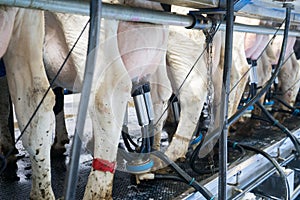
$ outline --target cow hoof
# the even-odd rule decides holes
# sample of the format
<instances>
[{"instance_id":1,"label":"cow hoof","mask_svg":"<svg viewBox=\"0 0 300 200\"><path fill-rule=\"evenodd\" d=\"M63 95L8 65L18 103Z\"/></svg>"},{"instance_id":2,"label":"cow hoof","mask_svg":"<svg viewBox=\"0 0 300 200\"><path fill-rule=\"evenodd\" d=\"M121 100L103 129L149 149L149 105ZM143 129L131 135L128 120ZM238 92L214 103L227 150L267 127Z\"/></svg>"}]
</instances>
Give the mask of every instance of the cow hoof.
<instances>
[{"instance_id":1,"label":"cow hoof","mask_svg":"<svg viewBox=\"0 0 300 200\"><path fill-rule=\"evenodd\" d=\"M1 167L1 178L3 178L7 181L19 181L20 178L17 175L18 166L17 165L17 160L15 156L10 156L12 157L6 160L1 159L0 163Z\"/></svg>"}]
</instances>

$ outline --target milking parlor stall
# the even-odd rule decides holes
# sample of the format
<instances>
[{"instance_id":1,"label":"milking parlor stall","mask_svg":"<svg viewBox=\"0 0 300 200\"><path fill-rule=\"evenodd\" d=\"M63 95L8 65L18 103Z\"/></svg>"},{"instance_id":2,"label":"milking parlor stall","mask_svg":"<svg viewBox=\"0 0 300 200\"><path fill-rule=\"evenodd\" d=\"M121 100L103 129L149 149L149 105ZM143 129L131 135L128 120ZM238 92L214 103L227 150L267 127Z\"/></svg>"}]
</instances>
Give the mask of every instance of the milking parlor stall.
<instances>
[{"instance_id":1,"label":"milking parlor stall","mask_svg":"<svg viewBox=\"0 0 300 200\"><path fill-rule=\"evenodd\" d=\"M6 106L1 108L0 159L0 200L21 199L146 199L190 199L300 199L300 8L300 1L294 0L135 0L91 1L75 0L62 1L56 0L0 0L1 45L5 47L1 53L1 104Z\"/></svg>"}]
</instances>

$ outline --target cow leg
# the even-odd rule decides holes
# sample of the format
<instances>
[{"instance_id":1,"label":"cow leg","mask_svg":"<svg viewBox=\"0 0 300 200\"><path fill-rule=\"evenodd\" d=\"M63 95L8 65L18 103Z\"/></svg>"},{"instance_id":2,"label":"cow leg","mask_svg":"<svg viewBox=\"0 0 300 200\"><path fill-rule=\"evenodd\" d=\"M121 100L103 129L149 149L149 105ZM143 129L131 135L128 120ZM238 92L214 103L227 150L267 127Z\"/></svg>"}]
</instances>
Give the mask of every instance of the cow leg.
<instances>
[{"instance_id":1,"label":"cow leg","mask_svg":"<svg viewBox=\"0 0 300 200\"><path fill-rule=\"evenodd\" d=\"M4 59L7 71L8 82L10 91L15 108L17 118L20 130L23 130L29 119L32 114L41 100L49 85L44 69L42 57L42 50L44 30L43 12L23 9L19 9L16 15L13 33L6 53ZM55 199L51 186L50 153L51 137L53 127L54 117L52 110L54 103L54 94L50 91L26 131L22 138L23 145L29 153L32 167L32 187L30 195L30 199Z\"/></svg>"},{"instance_id":2,"label":"cow leg","mask_svg":"<svg viewBox=\"0 0 300 200\"><path fill-rule=\"evenodd\" d=\"M174 31L170 28L168 52L167 53L167 62L169 65L170 75L172 75L174 83L171 84L175 93L179 93L179 100L181 109L179 123L176 131L170 144L165 153L173 162L179 158L184 157L187 152L190 141L195 130L201 113L204 102L206 100L208 87L207 82L207 69L204 57L200 59L180 90L179 88L188 74L189 70L194 64L201 52L201 47L203 48L205 43L205 39L204 35L199 35L193 39L189 38L189 35L184 35L176 31ZM198 31L197 34L201 34Z\"/></svg>"},{"instance_id":3,"label":"cow leg","mask_svg":"<svg viewBox=\"0 0 300 200\"><path fill-rule=\"evenodd\" d=\"M114 165L116 161L118 145L120 137L127 104L130 98L131 85L131 81L119 55L118 46L116 37L110 37L112 36L116 36L118 24L118 22L113 20L103 20L100 39L105 41L103 42L98 53L100 65L96 70L101 70L95 72L95 78L97 78L94 82L98 81L93 88L94 93L91 94L90 105L89 111L93 125L94 145L94 164L89 176L85 191L84 198L86 200L97 199L112 199L112 189L114 173ZM102 170L95 166L99 163L107 163L111 164L110 170Z\"/></svg>"},{"instance_id":4,"label":"cow leg","mask_svg":"<svg viewBox=\"0 0 300 200\"><path fill-rule=\"evenodd\" d=\"M12 112L12 107L10 99L8 85L6 76L2 77L0 77L0 92L1 90L0 97L0 154L5 157L8 153L12 154L7 158L7 166L4 173L2 174L6 177L11 178L16 178L16 174L17 166L16 162L17 160L15 155L18 151L15 146L14 137L13 119Z\"/></svg>"},{"instance_id":5,"label":"cow leg","mask_svg":"<svg viewBox=\"0 0 300 200\"><path fill-rule=\"evenodd\" d=\"M91 117L93 125L94 139L94 159L99 158L111 163L116 162L117 148L123 123L126 107L128 101L131 88L131 83L129 77L123 75L127 75L126 69L122 69L122 65L119 66L121 67L115 66L110 67L105 73L104 81L105 85L99 85L94 98L94 103L95 107L91 110ZM112 195L112 190L113 172L96 170L97 169L92 169L87 184L84 199L110 199ZM114 79L111 77L117 77Z\"/></svg>"},{"instance_id":6,"label":"cow leg","mask_svg":"<svg viewBox=\"0 0 300 200\"><path fill-rule=\"evenodd\" d=\"M9 93L7 81L7 79L5 76L0 78L0 87L1 91L0 96L0 134L1 132L0 139L0 151L1 155L5 155L12 149L14 149L14 144L15 146L14 139L10 131L11 131L9 127L9 117L11 110Z\"/></svg>"},{"instance_id":7,"label":"cow leg","mask_svg":"<svg viewBox=\"0 0 300 200\"><path fill-rule=\"evenodd\" d=\"M68 132L67 132L65 120L64 115L64 99L63 88L59 87L53 89L53 91L55 95L55 105L53 109L55 116L55 135L54 144L52 145L51 152L51 156L62 156L66 149L64 145L69 143Z\"/></svg>"},{"instance_id":8,"label":"cow leg","mask_svg":"<svg viewBox=\"0 0 300 200\"><path fill-rule=\"evenodd\" d=\"M192 89L188 87L182 87L180 94L180 98L179 98L181 110L180 117L177 129L169 146L165 153L170 159L174 161L180 158L184 157L187 152L192 136L196 128L202 109L204 102L206 98L207 92L200 89L207 86L202 82L198 80L194 79L194 80L188 83L188 85L192 85L196 87Z\"/></svg>"},{"instance_id":9,"label":"cow leg","mask_svg":"<svg viewBox=\"0 0 300 200\"><path fill-rule=\"evenodd\" d=\"M296 59L295 55L292 55L286 62L280 72L278 77L279 79L279 87L282 93L282 95L278 95L278 97L284 101L289 105L294 107L295 103L299 88L300 84L300 68L299 63ZM283 122L290 114L280 112L276 113L275 112L275 117L281 121L279 122ZM284 110L290 110L285 106L281 104L280 104L279 108L283 109Z\"/></svg>"}]
</instances>

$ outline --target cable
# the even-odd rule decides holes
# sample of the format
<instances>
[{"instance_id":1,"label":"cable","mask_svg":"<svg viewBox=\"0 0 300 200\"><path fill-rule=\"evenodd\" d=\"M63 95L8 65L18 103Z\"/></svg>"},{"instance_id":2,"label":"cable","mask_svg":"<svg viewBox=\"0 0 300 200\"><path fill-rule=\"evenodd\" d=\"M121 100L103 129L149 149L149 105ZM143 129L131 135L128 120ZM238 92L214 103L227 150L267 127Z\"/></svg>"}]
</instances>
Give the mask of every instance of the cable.
<instances>
[{"instance_id":1,"label":"cable","mask_svg":"<svg viewBox=\"0 0 300 200\"><path fill-rule=\"evenodd\" d=\"M167 164L172 166L171 167L185 180L185 182L191 186L196 190L202 194L206 199L214 199L214 196L204 187L198 183L195 179L191 177L177 165L171 160L163 153L159 151L154 151L156 152L152 152L153 155L159 158Z\"/></svg>"},{"instance_id":2,"label":"cable","mask_svg":"<svg viewBox=\"0 0 300 200\"><path fill-rule=\"evenodd\" d=\"M282 124L271 115L264 107L260 102L256 102L256 103L262 111L273 124L273 125L277 127L285 133L290 139L294 145L297 152L297 157L299 157L300 155L300 143L296 137Z\"/></svg>"},{"instance_id":3,"label":"cable","mask_svg":"<svg viewBox=\"0 0 300 200\"><path fill-rule=\"evenodd\" d=\"M277 170L278 171L282 181L283 181L286 189L285 191L286 191L285 195L285 199L289 200L290 198L290 190L286 176L281 167L275 159L270 156L270 155L263 151L259 149L255 148L251 146L246 145L239 143L240 146L247 150L253 151L254 152L260 154L270 161L272 164Z\"/></svg>"},{"instance_id":4,"label":"cable","mask_svg":"<svg viewBox=\"0 0 300 200\"><path fill-rule=\"evenodd\" d=\"M174 175L157 174L156 174L154 174L154 179L163 179L175 181L182 182L186 183L184 182L186 182L185 179L184 179L181 177Z\"/></svg>"},{"instance_id":5,"label":"cable","mask_svg":"<svg viewBox=\"0 0 300 200\"><path fill-rule=\"evenodd\" d=\"M189 164L193 171L199 174L206 174L211 173L211 170L201 169L197 168L196 165L196 158L198 158L199 152L199 151L201 148L202 144L200 143L195 149L190 157ZM241 154L241 156L236 160L230 164L228 165L230 166L239 161L243 158L246 154L245 150L237 143L236 143L229 141L228 142L228 146L232 147L234 149L238 150ZM216 171L214 172L218 172L219 170L219 168L217 167L213 169ZM200 141L203 142L203 141L204 140Z\"/></svg>"}]
</instances>

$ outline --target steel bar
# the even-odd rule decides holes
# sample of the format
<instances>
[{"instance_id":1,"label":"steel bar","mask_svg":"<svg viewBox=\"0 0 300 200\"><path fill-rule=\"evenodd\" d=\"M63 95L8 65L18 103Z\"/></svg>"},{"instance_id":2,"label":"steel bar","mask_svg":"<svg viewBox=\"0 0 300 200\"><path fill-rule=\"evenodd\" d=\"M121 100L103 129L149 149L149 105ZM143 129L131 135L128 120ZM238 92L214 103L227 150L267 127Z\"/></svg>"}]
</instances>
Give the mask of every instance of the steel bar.
<instances>
[{"instance_id":1,"label":"steel bar","mask_svg":"<svg viewBox=\"0 0 300 200\"><path fill-rule=\"evenodd\" d=\"M291 199L297 199L299 197L300 193L300 184L299 186L295 188L294 192Z\"/></svg>"},{"instance_id":2,"label":"steel bar","mask_svg":"<svg viewBox=\"0 0 300 200\"><path fill-rule=\"evenodd\" d=\"M161 24L165 24L181 26L187 27L191 26L194 22L194 18L192 16L184 15L176 15L169 13L165 12L139 8L139 9L131 7L120 5L115 5L111 4L103 3L102 8L102 16L103 18L123 20L128 21L145 22ZM4 5L28 8L47 10L57 12L69 13L76 14L85 15L89 15L89 2L87 1L70 0L70 1L53 0L49 1L43 0L0 0L0 4Z\"/></svg>"},{"instance_id":3,"label":"steel bar","mask_svg":"<svg viewBox=\"0 0 300 200\"><path fill-rule=\"evenodd\" d=\"M276 168L273 167L272 169L268 171L256 180L254 181L245 188L243 189L241 193L238 194L232 198L230 199L233 200L237 200L243 197L246 193L250 191L262 183L267 179L273 174L276 172ZM289 157L285 159L282 163L280 163L281 166L285 166L288 163L292 161L295 157L294 155L290 155Z\"/></svg>"},{"instance_id":4,"label":"steel bar","mask_svg":"<svg viewBox=\"0 0 300 200\"><path fill-rule=\"evenodd\" d=\"M227 182L227 146L228 124L228 108L230 89L230 78L232 62L233 37L234 15L234 2L231 0L227 0L226 4L226 27L225 46L225 50L226 48L225 54L223 74L223 80L222 91L221 102L224 102L220 109L223 113L220 116L223 127L220 137L219 142L219 172L218 193L218 199L222 199L227 200L227 188L226 190Z\"/></svg>"},{"instance_id":5,"label":"steel bar","mask_svg":"<svg viewBox=\"0 0 300 200\"><path fill-rule=\"evenodd\" d=\"M77 182L79 161L80 154L82 143L79 135L82 135L84 128L85 121L87 114L88 107L90 94L93 80L94 70L95 69L98 52L99 42L100 29L101 25L101 0L91 0L90 9L90 25L88 46L86 63L85 64L84 80L81 94L76 123L75 130L71 152L69 166L66 179L65 198L63 199L70 200L75 199L75 195Z\"/></svg>"},{"instance_id":6,"label":"steel bar","mask_svg":"<svg viewBox=\"0 0 300 200\"><path fill-rule=\"evenodd\" d=\"M227 175L227 183L238 183L239 186L228 185L227 188L228 199L240 199L244 194L244 192L241 193L236 190L242 190L246 192L250 191L262 181L266 179L276 171L270 162L262 156L258 154L254 154L235 165L231 165L228 170ZM294 146L290 139L284 138L268 147L261 149L270 155L274 156L280 155L281 158L284 158L284 161L280 165L284 166L295 158L295 156L292 152ZM209 190L212 194L217 195L218 193L218 176L214 176L212 179L208 179L201 182L202 185ZM186 196L185 200L206 200L199 192L194 192L194 189L190 189L185 192L187 194L191 193L190 195ZM293 131L293 133L296 138L300 138L300 129ZM240 173L238 182L236 177ZM175 199L182 199L182 195L180 198ZM294 191L294 193L298 191ZM272 172L270 171L275 170Z\"/></svg>"},{"instance_id":7,"label":"steel bar","mask_svg":"<svg viewBox=\"0 0 300 200\"><path fill-rule=\"evenodd\" d=\"M253 33L262 34L267 34L274 35L277 29L276 27L274 28L267 27L261 26L248 25L244 24L236 23L234 25L234 31L243 32ZM289 36L296 36L300 37L300 31L290 30L289 32ZM284 33L284 29L279 29L277 33L275 34L279 35L283 35ZM220 29L221 30L225 30L226 28L227 27L223 24L221 24Z\"/></svg>"},{"instance_id":8,"label":"steel bar","mask_svg":"<svg viewBox=\"0 0 300 200\"><path fill-rule=\"evenodd\" d=\"M179 26L189 27L193 25L195 18L189 15L182 15L171 13L151 10L147 9L127 7L126 6L103 3L102 6L102 18L130 21L145 22L160 24L165 24ZM0 5L4 5L21 7L26 8L40 9L58 12L77 14L84 15L89 15L89 4L87 1L71 0L67 1L55 0L50 1L44 0L0 0ZM262 34L273 34L277 30L274 28L270 28L266 27L249 25L235 23L234 27L234 31L247 32ZM196 28L201 29L206 29L211 28L211 23L206 24L201 24ZM291 30L289 33L290 36L300 36L300 31L295 31ZM226 24L222 23L219 30L226 30ZM280 29L277 34L282 35L284 30Z\"/></svg>"}]
</instances>

